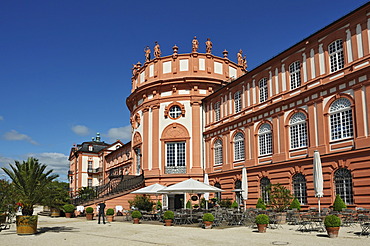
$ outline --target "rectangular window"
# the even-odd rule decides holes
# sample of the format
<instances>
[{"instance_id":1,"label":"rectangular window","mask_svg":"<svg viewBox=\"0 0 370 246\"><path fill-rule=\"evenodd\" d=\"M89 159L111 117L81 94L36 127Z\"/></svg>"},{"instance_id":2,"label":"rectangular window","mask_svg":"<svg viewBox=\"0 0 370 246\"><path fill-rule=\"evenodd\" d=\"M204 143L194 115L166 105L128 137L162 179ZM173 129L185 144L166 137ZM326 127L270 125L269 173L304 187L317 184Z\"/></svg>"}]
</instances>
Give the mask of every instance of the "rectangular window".
<instances>
[{"instance_id":1,"label":"rectangular window","mask_svg":"<svg viewBox=\"0 0 370 246\"><path fill-rule=\"evenodd\" d=\"M216 102L218 103L215 103L214 107L215 115L215 121L219 121L220 119L220 102Z\"/></svg>"},{"instance_id":2,"label":"rectangular window","mask_svg":"<svg viewBox=\"0 0 370 246\"><path fill-rule=\"evenodd\" d=\"M292 63L289 68L290 76L290 82L291 88L292 90L299 87L301 85L300 68L300 63L301 62L297 61L293 63Z\"/></svg>"},{"instance_id":3,"label":"rectangular window","mask_svg":"<svg viewBox=\"0 0 370 246\"><path fill-rule=\"evenodd\" d=\"M264 78L259 81L259 93L260 103L265 102L268 98L268 93L267 82L267 78Z\"/></svg>"},{"instance_id":4,"label":"rectangular window","mask_svg":"<svg viewBox=\"0 0 370 246\"><path fill-rule=\"evenodd\" d=\"M344 67L344 63L343 48L342 40L337 40L335 41L329 45L329 49L330 65L331 72L334 72L339 70L343 68Z\"/></svg>"},{"instance_id":5,"label":"rectangular window","mask_svg":"<svg viewBox=\"0 0 370 246\"><path fill-rule=\"evenodd\" d=\"M239 91L235 93L234 96L235 112L236 113L240 112L242 108L241 93L241 91Z\"/></svg>"},{"instance_id":6,"label":"rectangular window","mask_svg":"<svg viewBox=\"0 0 370 246\"><path fill-rule=\"evenodd\" d=\"M185 166L185 142L172 142L170 143L166 143L166 166L169 167L181 166Z\"/></svg>"}]
</instances>

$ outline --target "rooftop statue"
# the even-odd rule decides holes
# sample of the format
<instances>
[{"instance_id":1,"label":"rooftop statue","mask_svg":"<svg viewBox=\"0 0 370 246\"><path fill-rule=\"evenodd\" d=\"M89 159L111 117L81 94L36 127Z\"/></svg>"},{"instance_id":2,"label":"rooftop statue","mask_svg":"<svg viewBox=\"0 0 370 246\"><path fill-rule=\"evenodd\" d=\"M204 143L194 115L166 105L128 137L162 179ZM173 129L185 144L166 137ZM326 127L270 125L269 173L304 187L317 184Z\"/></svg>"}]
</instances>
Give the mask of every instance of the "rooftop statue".
<instances>
[{"instance_id":1,"label":"rooftop statue","mask_svg":"<svg viewBox=\"0 0 370 246\"><path fill-rule=\"evenodd\" d=\"M207 38L206 45L206 53L209 53L210 55L212 48L213 45L209 38Z\"/></svg>"},{"instance_id":2,"label":"rooftop statue","mask_svg":"<svg viewBox=\"0 0 370 246\"><path fill-rule=\"evenodd\" d=\"M193 54L195 51L196 53L199 47L199 43L195 35L194 38L192 41L192 50Z\"/></svg>"},{"instance_id":3,"label":"rooftop statue","mask_svg":"<svg viewBox=\"0 0 370 246\"><path fill-rule=\"evenodd\" d=\"M149 62L151 57L150 56L151 51L149 47L150 46L146 46L145 50L144 48L145 56L145 62Z\"/></svg>"},{"instance_id":4,"label":"rooftop statue","mask_svg":"<svg viewBox=\"0 0 370 246\"><path fill-rule=\"evenodd\" d=\"M244 70L248 69L247 68L247 63L245 54L243 58L243 50L242 52L241 48L237 54L237 57L238 65L243 67Z\"/></svg>"},{"instance_id":5,"label":"rooftop statue","mask_svg":"<svg viewBox=\"0 0 370 246\"><path fill-rule=\"evenodd\" d=\"M154 50L154 54L155 58L159 58L161 55L160 45L159 45L157 41L155 43Z\"/></svg>"}]
</instances>

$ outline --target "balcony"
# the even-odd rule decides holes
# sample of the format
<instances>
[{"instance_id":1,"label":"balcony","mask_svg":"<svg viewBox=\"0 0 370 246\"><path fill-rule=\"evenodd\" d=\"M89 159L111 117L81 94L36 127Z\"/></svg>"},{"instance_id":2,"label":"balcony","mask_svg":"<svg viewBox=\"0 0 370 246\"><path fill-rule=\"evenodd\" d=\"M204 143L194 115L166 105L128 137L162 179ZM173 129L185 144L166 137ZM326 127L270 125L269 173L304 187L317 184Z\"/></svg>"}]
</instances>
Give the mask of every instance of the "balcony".
<instances>
[{"instance_id":1,"label":"balcony","mask_svg":"<svg viewBox=\"0 0 370 246\"><path fill-rule=\"evenodd\" d=\"M68 176L69 176L73 175L73 171L68 171Z\"/></svg>"},{"instance_id":2,"label":"balcony","mask_svg":"<svg viewBox=\"0 0 370 246\"><path fill-rule=\"evenodd\" d=\"M100 167L96 168L88 168L87 171L89 174L97 174L102 172L102 168Z\"/></svg>"}]
</instances>

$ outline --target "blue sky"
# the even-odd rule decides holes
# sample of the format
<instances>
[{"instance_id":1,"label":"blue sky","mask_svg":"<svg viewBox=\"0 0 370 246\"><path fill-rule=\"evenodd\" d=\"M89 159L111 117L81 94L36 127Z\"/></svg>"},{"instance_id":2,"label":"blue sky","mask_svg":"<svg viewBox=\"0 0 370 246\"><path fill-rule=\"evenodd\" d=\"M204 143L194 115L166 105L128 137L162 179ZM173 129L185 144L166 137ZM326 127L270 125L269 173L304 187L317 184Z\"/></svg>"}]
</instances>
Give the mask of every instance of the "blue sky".
<instances>
[{"instance_id":1,"label":"blue sky","mask_svg":"<svg viewBox=\"0 0 370 246\"><path fill-rule=\"evenodd\" d=\"M252 69L367 2L363 0L315 0L303 1L291 0L281 1L269 0L219 1L192 1L128 1L66 0L62 1L38 0L21 1L15 0L1 0L0 5L0 82L1 86L0 107L0 167L7 166L15 160L24 160L33 155L60 175L60 180L67 181L68 159L69 151L73 144L91 140L99 131L104 141L110 143L120 138L124 143L130 141L129 113L125 101L131 90L131 66L137 62L144 62L144 48L148 44L152 49L156 40L160 44L163 56L172 54L172 47L176 44L179 48L179 53L189 53L191 49L191 41L195 34L200 42L199 52L206 52L204 43L208 37L213 43L213 55L221 56L224 49L228 50L230 59L236 62L236 53L240 48L247 55L248 71ZM0 170L0 179L6 177Z\"/></svg>"}]
</instances>

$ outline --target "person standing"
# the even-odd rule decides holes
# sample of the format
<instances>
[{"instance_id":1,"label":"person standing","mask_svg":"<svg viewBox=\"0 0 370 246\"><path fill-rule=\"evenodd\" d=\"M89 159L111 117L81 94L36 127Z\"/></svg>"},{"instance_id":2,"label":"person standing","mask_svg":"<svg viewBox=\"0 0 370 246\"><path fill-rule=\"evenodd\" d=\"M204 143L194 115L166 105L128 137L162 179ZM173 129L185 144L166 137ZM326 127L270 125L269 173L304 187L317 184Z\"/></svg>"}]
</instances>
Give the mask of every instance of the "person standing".
<instances>
[{"instance_id":1,"label":"person standing","mask_svg":"<svg viewBox=\"0 0 370 246\"><path fill-rule=\"evenodd\" d=\"M106 204L105 206L105 201L102 201L102 202L98 204L99 208L98 219L98 224L100 224L100 220L102 216L102 218L103 224L107 224L105 222L105 210Z\"/></svg>"}]
</instances>

